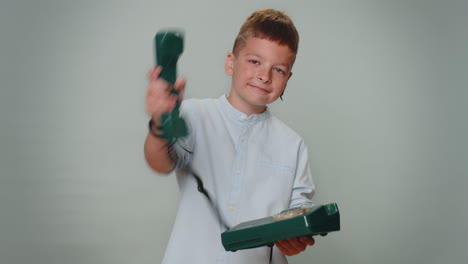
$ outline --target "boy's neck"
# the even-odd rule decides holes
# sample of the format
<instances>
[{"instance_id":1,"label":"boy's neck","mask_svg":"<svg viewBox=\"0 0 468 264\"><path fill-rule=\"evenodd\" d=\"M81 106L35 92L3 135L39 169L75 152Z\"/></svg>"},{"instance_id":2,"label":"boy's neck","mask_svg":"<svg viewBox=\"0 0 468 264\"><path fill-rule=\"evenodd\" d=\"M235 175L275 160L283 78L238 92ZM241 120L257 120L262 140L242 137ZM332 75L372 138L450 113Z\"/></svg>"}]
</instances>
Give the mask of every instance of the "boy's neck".
<instances>
[{"instance_id":1,"label":"boy's neck","mask_svg":"<svg viewBox=\"0 0 468 264\"><path fill-rule=\"evenodd\" d=\"M262 105L256 106L248 105L239 100L237 100L233 95L232 97L231 92L227 97L228 102L232 105L231 106L248 116L252 115L253 114L260 114L266 111L267 107L266 105Z\"/></svg>"}]
</instances>

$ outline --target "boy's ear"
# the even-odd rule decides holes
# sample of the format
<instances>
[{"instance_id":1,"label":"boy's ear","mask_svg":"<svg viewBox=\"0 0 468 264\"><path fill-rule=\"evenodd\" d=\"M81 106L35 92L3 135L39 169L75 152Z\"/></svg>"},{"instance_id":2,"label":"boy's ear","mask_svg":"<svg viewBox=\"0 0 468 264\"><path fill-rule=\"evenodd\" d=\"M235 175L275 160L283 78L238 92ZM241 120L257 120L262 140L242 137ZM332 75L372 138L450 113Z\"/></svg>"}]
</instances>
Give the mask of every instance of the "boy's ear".
<instances>
[{"instance_id":1,"label":"boy's ear","mask_svg":"<svg viewBox=\"0 0 468 264\"><path fill-rule=\"evenodd\" d=\"M225 67L225 72L230 76L232 76L233 72L234 56L234 54L232 53L228 53L226 58Z\"/></svg>"},{"instance_id":2,"label":"boy's ear","mask_svg":"<svg viewBox=\"0 0 468 264\"><path fill-rule=\"evenodd\" d=\"M283 98L282 98L286 89L286 85L282 92L280 96L281 101L283 101ZM288 78L288 80L292 77L293 73L291 72L290 71Z\"/></svg>"}]
</instances>

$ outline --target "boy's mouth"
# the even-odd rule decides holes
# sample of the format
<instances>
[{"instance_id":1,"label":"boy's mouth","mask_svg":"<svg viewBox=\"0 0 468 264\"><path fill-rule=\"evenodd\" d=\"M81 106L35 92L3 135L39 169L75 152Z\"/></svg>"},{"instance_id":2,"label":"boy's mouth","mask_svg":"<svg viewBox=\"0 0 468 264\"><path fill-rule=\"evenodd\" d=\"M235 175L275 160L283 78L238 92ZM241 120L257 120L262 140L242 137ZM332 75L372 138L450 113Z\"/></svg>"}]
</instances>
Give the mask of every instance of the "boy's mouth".
<instances>
[{"instance_id":1,"label":"boy's mouth","mask_svg":"<svg viewBox=\"0 0 468 264\"><path fill-rule=\"evenodd\" d=\"M268 93L271 92L267 89L263 88L263 87L252 84L247 84L258 91L262 92L263 93Z\"/></svg>"}]
</instances>

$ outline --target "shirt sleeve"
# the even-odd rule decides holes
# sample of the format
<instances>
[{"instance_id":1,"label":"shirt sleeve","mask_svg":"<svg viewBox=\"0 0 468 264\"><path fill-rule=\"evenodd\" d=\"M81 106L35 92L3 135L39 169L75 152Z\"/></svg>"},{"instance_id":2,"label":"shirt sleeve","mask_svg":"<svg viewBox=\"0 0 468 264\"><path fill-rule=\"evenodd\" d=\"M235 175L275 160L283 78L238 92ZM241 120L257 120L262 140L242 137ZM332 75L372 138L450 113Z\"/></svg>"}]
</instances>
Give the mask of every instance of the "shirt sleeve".
<instances>
[{"instance_id":1,"label":"shirt sleeve","mask_svg":"<svg viewBox=\"0 0 468 264\"><path fill-rule=\"evenodd\" d=\"M312 207L313 205L311 199L315 192L315 186L312 179L311 171L309 163L309 158L308 151L307 147L303 141L302 141L299 148L296 171L290 203L288 208L301 207Z\"/></svg>"}]
</instances>

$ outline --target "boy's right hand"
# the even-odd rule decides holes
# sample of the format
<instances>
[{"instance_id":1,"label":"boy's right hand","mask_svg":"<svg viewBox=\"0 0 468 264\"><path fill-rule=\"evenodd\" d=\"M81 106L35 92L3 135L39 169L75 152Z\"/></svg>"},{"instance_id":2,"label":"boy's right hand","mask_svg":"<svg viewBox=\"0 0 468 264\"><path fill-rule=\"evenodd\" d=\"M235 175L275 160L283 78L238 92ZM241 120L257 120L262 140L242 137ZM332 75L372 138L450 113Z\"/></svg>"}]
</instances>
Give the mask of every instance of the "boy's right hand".
<instances>
[{"instance_id":1,"label":"boy's right hand","mask_svg":"<svg viewBox=\"0 0 468 264\"><path fill-rule=\"evenodd\" d=\"M174 108L178 100L180 101L182 100L186 82L184 78L178 78L174 84L173 88L178 91L178 95L171 93L172 86L165 80L159 77L162 70L162 66L155 66L149 71L147 75L149 79L149 83L147 88L147 92L145 104L145 108L147 112L155 123L159 124L161 115L165 113L170 113Z\"/></svg>"}]
</instances>

